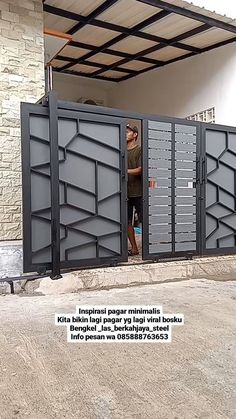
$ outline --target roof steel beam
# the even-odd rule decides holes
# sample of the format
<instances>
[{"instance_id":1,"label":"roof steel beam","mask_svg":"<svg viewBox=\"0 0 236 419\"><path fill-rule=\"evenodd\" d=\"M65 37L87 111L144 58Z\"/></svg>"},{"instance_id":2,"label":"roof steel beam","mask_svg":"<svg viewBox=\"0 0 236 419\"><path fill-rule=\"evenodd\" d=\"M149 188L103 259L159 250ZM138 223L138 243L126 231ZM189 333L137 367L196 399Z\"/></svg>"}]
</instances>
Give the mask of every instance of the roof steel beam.
<instances>
[{"instance_id":1,"label":"roof steel beam","mask_svg":"<svg viewBox=\"0 0 236 419\"><path fill-rule=\"evenodd\" d=\"M99 6L94 10L87 16L86 17L86 21L80 22L75 25L68 31L66 32L71 35L72 35L82 28L87 24L88 24L105 11L117 2L119 0L107 0Z\"/></svg>"},{"instance_id":2,"label":"roof steel beam","mask_svg":"<svg viewBox=\"0 0 236 419\"><path fill-rule=\"evenodd\" d=\"M135 34L137 26L140 30L141 27L145 28L147 25L146 21L150 22L149 18L142 22L142 26L139 24L130 29L125 28L126 32L127 33L122 33L117 36L111 40L107 42L101 46L97 47L97 50L92 51L86 54L78 59L77 63L81 63L85 61L90 58L97 53L102 52L106 49L112 46L131 35ZM169 14L169 12L167 12L163 11L156 14L156 21L160 20L161 19ZM67 66L62 67L62 70L67 70L70 66L70 64L65 65ZM110 24L109 24L110 27L114 25Z\"/></svg>"},{"instance_id":3,"label":"roof steel beam","mask_svg":"<svg viewBox=\"0 0 236 419\"><path fill-rule=\"evenodd\" d=\"M236 33L236 28L232 25L187 9L160 0L136 0L149 5L155 6L163 10L139 23L132 28L128 28L118 25L96 19L101 13L114 4L118 0L107 0L86 17L79 14L48 5L44 4L44 11L59 16L79 22L66 33L73 34L88 24L117 32L120 34L100 47L75 41L71 41L68 45L76 47L90 50L88 53L79 58L66 57L59 55L56 59L68 61L70 63L60 68L55 68L54 71L78 75L85 77L94 78L118 82L123 81L135 76L156 68L188 58L192 56L236 41L236 37L210 46L205 48L196 48L190 45L182 44L183 40L200 33L206 31L212 27L215 27ZM178 14L203 23L204 24L170 39L167 39L143 32L141 30L163 18L172 13ZM136 54L131 54L113 50L109 48L129 36L134 36L156 42L159 44L143 50ZM146 55L166 47L167 46L176 47L190 52L191 53L166 61L161 61L145 57ZM101 52L123 58L123 59L111 65L107 65L90 61L89 58ZM133 60L152 64L153 65L140 71L126 69L119 67ZM79 63L99 68L93 73L87 73L67 70L72 66ZM127 74L119 79L102 76L101 73L109 70L113 70L122 72Z\"/></svg>"},{"instance_id":4,"label":"roof steel beam","mask_svg":"<svg viewBox=\"0 0 236 419\"><path fill-rule=\"evenodd\" d=\"M53 71L56 72L60 72L62 74L66 74L79 76L83 77L90 78L90 74L82 72L76 71L67 70L62 72L57 69L58 68L54 68ZM107 81L118 82L119 80L120 79L110 77L102 76L97 76L96 79L101 80Z\"/></svg>"},{"instance_id":5,"label":"roof steel beam","mask_svg":"<svg viewBox=\"0 0 236 419\"><path fill-rule=\"evenodd\" d=\"M102 53L114 56L126 58L130 58L130 60L133 60L134 59L132 54L127 53L113 50L109 49L105 49ZM84 49L87 49L96 50L97 47L96 46L75 41L71 41L68 45ZM156 64L158 62L155 60L150 58L142 57L141 57L136 59L138 61L144 62L152 64Z\"/></svg>"},{"instance_id":6,"label":"roof steel beam","mask_svg":"<svg viewBox=\"0 0 236 419\"><path fill-rule=\"evenodd\" d=\"M129 36L135 36L152 41L160 43L163 47L171 45L170 41L164 38L142 32L140 30L162 19L171 13L167 11L163 11L159 12L136 25L132 29L127 28L107 22L100 21L95 19L90 19L89 22L83 16L48 5L45 5L44 9L46 12L62 16L64 11L65 13L64 17L69 18L76 20L82 21L83 26L89 23L89 24L119 32L122 33L110 41L97 49L93 49L94 52L91 52L78 59L78 63L81 63L91 57L96 53L103 52L104 47L107 48L124 39ZM176 42L175 47L185 50L189 51L198 52L198 49L194 47ZM70 64L68 64L62 68L64 70L70 67ZM72 33L69 30L68 33Z\"/></svg>"},{"instance_id":7,"label":"roof steel beam","mask_svg":"<svg viewBox=\"0 0 236 419\"><path fill-rule=\"evenodd\" d=\"M107 71L111 69L111 66L106 64L98 63L91 61L87 60L86 63L86 65L102 69L102 71ZM77 63L75 58L68 57L64 56L58 55L56 59L62 61L67 61L73 63L70 65L76 65ZM130 73L134 75L138 75L138 71L126 69L118 67L117 66L116 70L125 73ZM59 69L60 71L60 68Z\"/></svg>"},{"instance_id":8,"label":"roof steel beam","mask_svg":"<svg viewBox=\"0 0 236 419\"><path fill-rule=\"evenodd\" d=\"M201 50L201 53L207 52L214 49L227 45L231 43L236 42L236 37L234 37L234 38L220 42L217 43L213 45L206 47ZM163 63L162 67L166 66L166 65L180 61L191 57L196 55L193 53L191 53L186 55L169 60ZM147 69L140 70L138 73L138 75L146 72L156 68L160 67L159 65L155 65ZM119 82L127 80L135 76L131 75L128 75L119 79Z\"/></svg>"},{"instance_id":9,"label":"roof steel beam","mask_svg":"<svg viewBox=\"0 0 236 419\"><path fill-rule=\"evenodd\" d=\"M160 0L136 0L142 3L156 7L169 12L184 16L189 18L209 25L209 26L218 28L235 33L236 33L236 27L228 23L220 21L220 20L206 16L200 13L174 5L164 1Z\"/></svg>"}]
</instances>

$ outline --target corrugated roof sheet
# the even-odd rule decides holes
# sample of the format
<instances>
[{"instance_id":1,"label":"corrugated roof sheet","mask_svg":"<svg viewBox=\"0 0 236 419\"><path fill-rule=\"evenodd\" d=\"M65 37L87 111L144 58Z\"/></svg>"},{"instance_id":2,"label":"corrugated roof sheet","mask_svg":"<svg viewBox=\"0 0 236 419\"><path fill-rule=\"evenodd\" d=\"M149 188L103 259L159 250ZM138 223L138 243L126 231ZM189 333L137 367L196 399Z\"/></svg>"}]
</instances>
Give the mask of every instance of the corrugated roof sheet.
<instances>
[{"instance_id":1,"label":"corrugated roof sheet","mask_svg":"<svg viewBox=\"0 0 236 419\"><path fill-rule=\"evenodd\" d=\"M73 72L87 74L91 77L107 78L113 80L123 80L155 67L159 67L182 57L193 55L236 40L236 21L229 17L220 15L209 10L199 7L188 1L182 0L163 1L125 0L45 0L44 4L45 14L44 22L46 27L52 30L72 34L72 40L55 59L53 63L58 72L58 66L62 72ZM180 7L179 11L168 10L174 6ZM208 18L217 20L214 26ZM200 14L202 18L198 19L196 13Z\"/></svg>"}]
</instances>

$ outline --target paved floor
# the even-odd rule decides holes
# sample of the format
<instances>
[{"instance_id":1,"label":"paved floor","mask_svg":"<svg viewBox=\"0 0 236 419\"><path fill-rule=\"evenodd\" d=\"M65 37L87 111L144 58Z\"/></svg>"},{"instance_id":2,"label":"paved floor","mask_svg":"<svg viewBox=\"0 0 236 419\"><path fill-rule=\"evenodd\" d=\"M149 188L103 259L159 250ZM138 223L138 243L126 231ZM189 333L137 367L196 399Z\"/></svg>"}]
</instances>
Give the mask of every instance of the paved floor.
<instances>
[{"instance_id":1,"label":"paved floor","mask_svg":"<svg viewBox=\"0 0 236 419\"><path fill-rule=\"evenodd\" d=\"M37 419L98 419L193 419L198 418L205 419L236 418L236 320L236 298L235 281L221 282L205 280L191 280L181 282L106 291L87 292L55 296L16 296L10 295L0 297L0 364L1 373L0 396L0 419L22 418ZM163 312L177 312L185 314L185 326L174 328L172 344L117 344L113 343L67 344L65 327L54 327L54 312L74 312L75 304L85 304L163 304Z\"/></svg>"}]
</instances>

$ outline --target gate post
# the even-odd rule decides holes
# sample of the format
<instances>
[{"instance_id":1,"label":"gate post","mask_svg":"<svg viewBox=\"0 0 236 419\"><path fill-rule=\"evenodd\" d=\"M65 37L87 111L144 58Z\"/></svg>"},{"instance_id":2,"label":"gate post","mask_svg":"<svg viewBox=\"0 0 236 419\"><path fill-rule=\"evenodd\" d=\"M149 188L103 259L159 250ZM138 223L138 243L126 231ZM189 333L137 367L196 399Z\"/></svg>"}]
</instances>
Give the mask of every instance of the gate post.
<instances>
[{"instance_id":1,"label":"gate post","mask_svg":"<svg viewBox=\"0 0 236 419\"><path fill-rule=\"evenodd\" d=\"M51 279L58 279L62 277L60 274L60 217L59 194L59 161L58 138L58 122L57 99L57 95L55 91L50 91L48 95L49 115L49 128L50 150L50 166L51 188L51 243L52 265L52 272L50 276Z\"/></svg>"}]
</instances>

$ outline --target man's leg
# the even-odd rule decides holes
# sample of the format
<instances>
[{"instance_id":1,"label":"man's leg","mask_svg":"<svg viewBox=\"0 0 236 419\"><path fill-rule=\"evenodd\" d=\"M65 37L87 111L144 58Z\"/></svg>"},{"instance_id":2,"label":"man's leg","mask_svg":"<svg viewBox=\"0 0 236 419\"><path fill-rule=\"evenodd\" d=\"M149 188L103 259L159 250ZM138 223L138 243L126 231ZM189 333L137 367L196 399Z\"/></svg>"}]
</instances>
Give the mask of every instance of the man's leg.
<instances>
[{"instance_id":1,"label":"man's leg","mask_svg":"<svg viewBox=\"0 0 236 419\"><path fill-rule=\"evenodd\" d=\"M138 255L139 253L138 248L136 242L135 236L134 229L132 225L133 224L128 224L128 236L131 246L130 256L131 255Z\"/></svg>"},{"instance_id":2,"label":"man's leg","mask_svg":"<svg viewBox=\"0 0 236 419\"><path fill-rule=\"evenodd\" d=\"M135 238L135 234L134 229L132 224L133 214L133 204L132 199L129 199L128 202L128 238L130 242L131 246L130 256L131 255L136 255L139 253L138 250Z\"/></svg>"}]
</instances>

